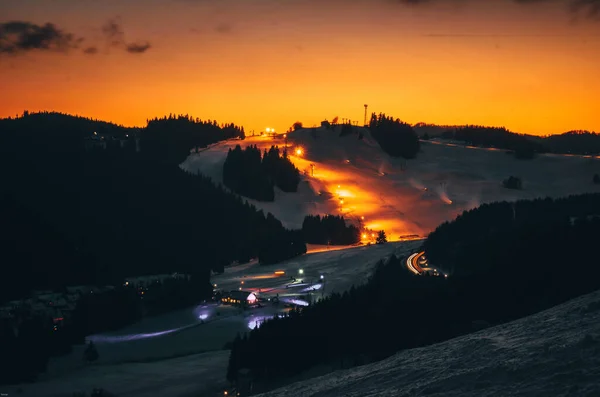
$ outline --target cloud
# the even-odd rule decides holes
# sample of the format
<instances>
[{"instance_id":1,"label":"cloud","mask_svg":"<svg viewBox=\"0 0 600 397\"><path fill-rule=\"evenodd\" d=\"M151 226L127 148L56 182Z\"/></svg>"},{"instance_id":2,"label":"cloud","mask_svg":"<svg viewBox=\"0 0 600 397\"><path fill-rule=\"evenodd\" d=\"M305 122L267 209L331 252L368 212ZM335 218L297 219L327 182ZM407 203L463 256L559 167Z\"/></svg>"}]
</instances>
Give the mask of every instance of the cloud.
<instances>
[{"instance_id":1,"label":"cloud","mask_svg":"<svg viewBox=\"0 0 600 397\"><path fill-rule=\"evenodd\" d=\"M121 26L121 25L117 19L111 19L105 23L102 27L102 32L105 36L110 46L117 47L125 45L125 36L124 31Z\"/></svg>"},{"instance_id":2,"label":"cloud","mask_svg":"<svg viewBox=\"0 0 600 397\"><path fill-rule=\"evenodd\" d=\"M140 42L135 42L127 43L124 30L118 18L107 21L102 27L102 31L110 47L123 49L130 54L139 54L144 53L152 47L150 43L146 41Z\"/></svg>"},{"instance_id":3,"label":"cloud","mask_svg":"<svg viewBox=\"0 0 600 397\"><path fill-rule=\"evenodd\" d=\"M43 26L28 22L20 21L10 21L5 23L0 23L0 53L9 54L19 54L37 50L41 51L58 52L65 52L77 48L83 40L70 33L64 31L58 28L52 23L47 23Z\"/></svg>"},{"instance_id":4,"label":"cloud","mask_svg":"<svg viewBox=\"0 0 600 397\"><path fill-rule=\"evenodd\" d=\"M34 51L59 52L66 53L80 48L85 39L68 32L51 23L43 25L22 21L11 21L0 24L0 55L19 55ZM108 42L109 47L120 48L131 54L139 54L144 53L152 47L150 43L146 41L128 43L125 39L124 30L118 20L112 19L102 26L102 32ZM94 55L100 51L96 45L88 45L80 51L88 55Z\"/></svg>"},{"instance_id":5,"label":"cloud","mask_svg":"<svg viewBox=\"0 0 600 397\"><path fill-rule=\"evenodd\" d=\"M138 54L146 52L147 50L151 48L151 44L147 42L145 43L131 43L126 46L126 51L133 54Z\"/></svg>"},{"instance_id":6,"label":"cloud","mask_svg":"<svg viewBox=\"0 0 600 397\"><path fill-rule=\"evenodd\" d=\"M83 52L84 54L93 55L98 53L98 48L94 46L91 46L84 49L83 48Z\"/></svg>"},{"instance_id":7,"label":"cloud","mask_svg":"<svg viewBox=\"0 0 600 397\"><path fill-rule=\"evenodd\" d=\"M507 2L511 2L519 4L541 4L553 2L556 3L564 3L569 11L576 14L583 14L591 18L600 19L600 0L504 0ZM395 0L393 1L408 5L412 5L431 4L452 1L456 2L461 0Z\"/></svg>"}]
</instances>

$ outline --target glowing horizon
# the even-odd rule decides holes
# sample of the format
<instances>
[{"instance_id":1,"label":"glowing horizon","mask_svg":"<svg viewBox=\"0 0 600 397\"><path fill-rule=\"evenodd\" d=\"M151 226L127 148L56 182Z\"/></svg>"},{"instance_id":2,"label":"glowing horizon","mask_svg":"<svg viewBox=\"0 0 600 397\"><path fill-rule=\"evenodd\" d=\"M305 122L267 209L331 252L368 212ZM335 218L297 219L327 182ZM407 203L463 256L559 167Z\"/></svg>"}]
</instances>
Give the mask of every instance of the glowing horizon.
<instances>
[{"instance_id":1,"label":"glowing horizon","mask_svg":"<svg viewBox=\"0 0 600 397\"><path fill-rule=\"evenodd\" d=\"M357 0L353 2L304 0L283 3L273 0L184 1L180 0L111 2L102 6L70 0L56 2L4 0L0 6L0 28L13 20L40 26L50 22L63 34L59 52L22 47L0 48L0 84L5 94L0 99L0 117L14 116L25 111L56 111L109 121L128 126L144 127L147 119L174 113L243 125L247 133L264 131L267 126L282 133L298 120L308 127L337 117L363 123L365 102L369 112L390 114L412 124L465 125L503 126L514 132L541 135L561 133L571 130L600 131L596 94L600 89L597 67L600 62L600 22L564 11L569 0L523 4L507 0L447 2L441 1L410 7L386 0Z\"/></svg>"}]
</instances>

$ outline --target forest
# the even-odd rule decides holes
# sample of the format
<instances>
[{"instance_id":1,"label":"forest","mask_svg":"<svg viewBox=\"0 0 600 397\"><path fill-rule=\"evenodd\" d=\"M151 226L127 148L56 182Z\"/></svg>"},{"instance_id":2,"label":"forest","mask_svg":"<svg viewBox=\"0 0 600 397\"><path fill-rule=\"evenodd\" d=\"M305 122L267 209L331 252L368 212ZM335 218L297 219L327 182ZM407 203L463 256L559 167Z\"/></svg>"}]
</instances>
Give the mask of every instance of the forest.
<instances>
[{"instance_id":1,"label":"forest","mask_svg":"<svg viewBox=\"0 0 600 397\"><path fill-rule=\"evenodd\" d=\"M157 160L154 152L144 153L145 132L139 132L141 151L135 151L135 139L128 139L122 147L119 141L108 140L106 148L85 148L85 138L93 133L95 126L93 121L52 114L35 114L16 119L0 120L0 165L7 171L0 192L2 205L0 212L8 220L0 225L2 263L12 265L4 267L5 277L0 278L0 301L26 296L33 289L51 289L70 284L112 285L126 276L177 272L189 274L200 273L207 281L211 270L215 271L234 261L244 262L259 257L259 251L267 257L290 257L279 246L270 254L268 240L292 238L293 232L285 230L279 221L213 184L208 178L183 172L177 165ZM30 247L49 247L36 250Z\"/></svg>"},{"instance_id":2,"label":"forest","mask_svg":"<svg viewBox=\"0 0 600 397\"><path fill-rule=\"evenodd\" d=\"M541 137L514 133L502 127L490 127L471 125L457 127L450 127L444 130L441 135L442 138L462 141L466 144L483 147L493 147L510 151L519 159L533 159L536 153L577 154L584 155L595 155L600 154L600 134L587 131L570 131L565 133Z\"/></svg>"},{"instance_id":3,"label":"forest","mask_svg":"<svg viewBox=\"0 0 600 397\"><path fill-rule=\"evenodd\" d=\"M166 301L145 311L150 314L168 310L180 304L190 305L209 296L212 289L209 280L211 271L222 272L225 266L235 261L242 262L257 258L264 263L273 263L307 251L299 231L288 231L270 214L266 215L238 197L215 185L206 177L187 173L179 168L178 161L186 158L182 147L163 157L153 148L157 136L165 137L166 141L177 141L178 130L173 131L169 121L155 122L151 135L145 135L145 129L131 129L108 123L56 113L26 113L21 117L0 120L0 166L3 170L3 182L0 187L0 262L3 266L0 281L0 303L29 297L34 290L60 291L70 285L119 286L125 277L179 272L190 275L193 289L180 286L177 302ZM47 352L50 347L39 347L33 336L55 332L47 319L30 318L23 321L14 354L24 353L17 346L35 347ZM135 320L136 316L127 311L133 308L125 304L127 293L106 298L95 298L92 313L103 310ZM200 123L187 119L196 129L210 131L221 128L213 123ZM0 331L5 335L12 334L13 324L9 321ZM205 145L220 136L209 138L195 143ZM97 331L95 325L83 333ZM117 305L125 314L113 310ZM105 324L113 324L108 316ZM159 133L159 124L166 130Z\"/></svg>"},{"instance_id":4,"label":"forest","mask_svg":"<svg viewBox=\"0 0 600 397\"><path fill-rule=\"evenodd\" d=\"M480 324L494 325L513 320L554 306L567 300L600 288L600 269L597 265L596 237L600 232L600 195L571 196L557 201L549 199L517 202L515 214L510 203L493 203L465 213L454 222L443 224L422 245L431 264L449 269L450 277L413 276L403 264L403 258L393 257L380 265L365 285L355 287L341 295L337 294L306 308L293 311L288 317L270 320L248 334L235 339L230 357L228 379L235 381L239 368L249 368L259 387L267 388L275 382L293 376L317 365L326 365L336 368L348 367L380 360L400 350L428 345L477 330ZM294 347L294 355L281 348L291 342Z\"/></svg>"},{"instance_id":5,"label":"forest","mask_svg":"<svg viewBox=\"0 0 600 397\"><path fill-rule=\"evenodd\" d=\"M288 158L286 148L281 154L278 147L272 146L269 151L265 150L263 154L254 144L243 149L238 145L229 151L223 167L223 184L240 195L261 201L274 201L274 187L276 186L284 192L296 192L300 181L300 175L299 171Z\"/></svg>"},{"instance_id":6,"label":"forest","mask_svg":"<svg viewBox=\"0 0 600 397\"><path fill-rule=\"evenodd\" d=\"M183 163L192 150L197 151L219 141L230 139L245 139L244 128L231 123L218 124L217 120L203 120L186 115L171 115L165 117L149 119L143 133L142 148L145 153L152 155L154 159L177 164Z\"/></svg>"},{"instance_id":7,"label":"forest","mask_svg":"<svg viewBox=\"0 0 600 397\"><path fill-rule=\"evenodd\" d=\"M355 226L347 223L343 216L331 215L326 215L322 217L318 215L314 216L308 214L304 219L302 226L302 231L305 241L310 244L333 245L350 245L360 242L360 230Z\"/></svg>"},{"instance_id":8,"label":"forest","mask_svg":"<svg viewBox=\"0 0 600 397\"><path fill-rule=\"evenodd\" d=\"M447 130L442 135L443 138L458 140L466 143L464 144L482 147L492 147L509 150L519 159L533 159L536 153L543 153L547 151L541 143L535 142L525 135L517 134L510 131L505 128L500 128L468 125Z\"/></svg>"},{"instance_id":9,"label":"forest","mask_svg":"<svg viewBox=\"0 0 600 397\"><path fill-rule=\"evenodd\" d=\"M369 128L373 137L379 144L383 151L393 157L402 157L406 159L412 159L416 157L420 149L420 142L417 134L413 129L410 124L405 123L398 119L394 119L381 113L377 115L373 113L370 120Z\"/></svg>"}]
</instances>

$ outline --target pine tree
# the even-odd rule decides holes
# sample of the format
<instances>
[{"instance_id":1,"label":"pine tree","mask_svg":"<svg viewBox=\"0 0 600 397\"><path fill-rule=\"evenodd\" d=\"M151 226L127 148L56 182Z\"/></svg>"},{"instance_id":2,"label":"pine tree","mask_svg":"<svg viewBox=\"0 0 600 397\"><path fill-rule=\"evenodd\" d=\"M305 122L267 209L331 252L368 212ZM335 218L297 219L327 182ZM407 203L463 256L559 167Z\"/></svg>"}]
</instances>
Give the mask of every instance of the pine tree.
<instances>
[{"instance_id":1,"label":"pine tree","mask_svg":"<svg viewBox=\"0 0 600 397\"><path fill-rule=\"evenodd\" d=\"M376 243L378 244L382 244L387 243L387 238L386 234L384 230L380 230L382 231L379 231L376 239Z\"/></svg>"}]
</instances>

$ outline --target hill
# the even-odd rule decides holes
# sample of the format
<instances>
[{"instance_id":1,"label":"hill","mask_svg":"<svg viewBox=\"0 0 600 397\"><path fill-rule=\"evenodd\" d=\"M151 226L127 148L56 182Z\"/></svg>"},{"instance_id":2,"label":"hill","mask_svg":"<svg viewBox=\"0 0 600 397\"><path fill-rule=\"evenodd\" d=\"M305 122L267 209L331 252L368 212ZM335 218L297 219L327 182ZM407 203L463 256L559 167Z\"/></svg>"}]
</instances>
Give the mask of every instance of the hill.
<instances>
[{"instance_id":1,"label":"hill","mask_svg":"<svg viewBox=\"0 0 600 397\"><path fill-rule=\"evenodd\" d=\"M401 236L414 235L425 236L443 222L451 220L464 211L488 202L546 197L558 197L574 194L599 191L600 187L592 183L593 174L600 173L600 163L597 159L550 155L541 155L533 161L520 161L498 149L484 149L461 145L447 145L437 140L421 141L421 150L415 159L409 160L391 157L383 151L368 129L352 127L352 134L341 135L342 126L331 129L324 128L304 128L287 134L287 142L290 147L290 159L301 172L303 180L295 193L286 193L276 188L274 202L266 203L248 200L254 205L274 214L288 228L301 228L305 215L342 215L354 224L374 231L384 229L391 241L399 240ZM229 150L240 144L244 146L257 145L262 151L276 145L283 147L286 141L282 136L249 136L243 141L235 140L225 141L190 155L180 166L192 173L200 172L218 184L222 182L223 165ZM521 178L524 187L521 191L503 188L502 181L512 175ZM363 242L371 241L370 232Z\"/></svg>"},{"instance_id":2,"label":"hill","mask_svg":"<svg viewBox=\"0 0 600 397\"><path fill-rule=\"evenodd\" d=\"M438 396L484 397L513 395L526 396L550 395L555 396L580 395L592 396L600 393L597 374L600 369L600 292L594 292L543 312L509 323L434 345L401 352L383 361L299 382L259 396L265 397L344 396L354 397L365 396L413 396L417 395Z\"/></svg>"}]
</instances>

